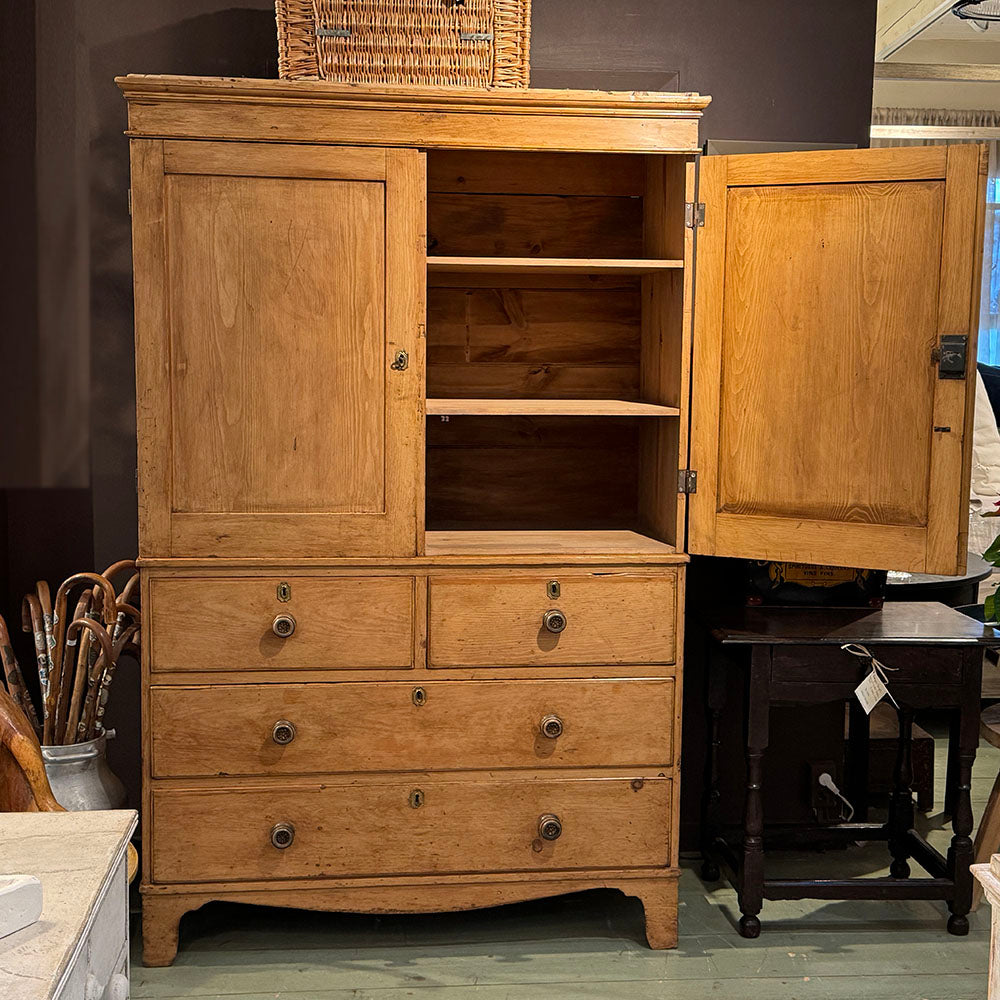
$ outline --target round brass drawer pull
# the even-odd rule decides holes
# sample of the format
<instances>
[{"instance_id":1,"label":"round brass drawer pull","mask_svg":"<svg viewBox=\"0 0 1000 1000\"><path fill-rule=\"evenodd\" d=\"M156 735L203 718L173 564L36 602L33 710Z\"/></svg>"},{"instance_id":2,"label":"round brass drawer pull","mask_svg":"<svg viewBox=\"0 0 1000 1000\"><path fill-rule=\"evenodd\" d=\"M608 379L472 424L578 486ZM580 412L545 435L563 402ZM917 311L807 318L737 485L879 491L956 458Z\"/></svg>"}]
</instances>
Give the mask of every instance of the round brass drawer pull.
<instances>
[{"instance_id":1,"label":"round brass drawer pull","mask_svg":"<svg viewBox=\"0 0 1000 1000\"><path fill-rule=\"evenodd\" d=\"M542 719L540 725L540 731L543 736L554 740L563 734L563 722L557 715L549 714Z\"/></svg>"},{"instance_id":2,"label":"round brass drawer pull","mask_svg":"<svg viewBox=\"0 0 1000 1000\"><path fill-rule=\"evenodd\" d=\"M294 826L290 823L283 822L275 825L272 829L270 835L270 839L273 846L278 849L286 849L293 843L295 832Z\"/></svg>"},{"instance_id":3,"label":"round brass drawer pull","mask_svg":"<svg viewBox=\"0 0 1000 1000\"><path fill-rule=\"evenodd\" d=\"M562 830L562 825L560 819L555 814L544 814L539 818L538 827L539 836L544 840L549 841L555 841L561 836Z\"/></svg>"},{"instance_id":4,"label":"round brass drawer pull","mask_svg":"<svg viewBox=\"0 0 1000 1000\"><path fill-rule=\"evenodd\" d=\"M280 614L274 618L272 625L272 630L277 637L284 638L289 637L294 633L296 626L296 622L293 616L286 614Z\"/></svg>"},{"instance_id":5,"label":"round brass drawer pull","mask_svg":"<svg viewBox=\"0 0 1000 1000\"><path fill-rule=\"evenodd\" d=\"M282 746L290 744L296 738L296 729L293 723L287 720L279 720L274 725L272 731L272 738L275 743Z\"/></svg>"},{"instance_id":6,"label":"round brass drawer pull","mask_svg":"<svg viewBox=\"0 0 1000 1000\"><path fill-rule=\"evenodd\" d=\"M546 612L543 616L543 625L549 632L559 634L566 628L567 623L567 619L564 613L557 609L553 609Z\"/></svg>"}]
</instances>

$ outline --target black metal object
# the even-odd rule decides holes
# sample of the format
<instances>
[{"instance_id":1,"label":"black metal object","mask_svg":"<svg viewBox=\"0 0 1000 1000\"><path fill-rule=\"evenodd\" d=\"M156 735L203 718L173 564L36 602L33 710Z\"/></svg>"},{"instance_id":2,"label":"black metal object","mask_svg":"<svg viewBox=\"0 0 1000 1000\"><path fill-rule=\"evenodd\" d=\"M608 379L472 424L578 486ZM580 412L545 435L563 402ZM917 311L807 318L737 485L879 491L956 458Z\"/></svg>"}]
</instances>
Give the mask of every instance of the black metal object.
<instances>
[{"instance_id":1,"label":"black metal object","mask_svg":"<svg viewBox=\"0 0 1000 1000\"><path fill-rule=\"evenodd\" d=\"M952 6L952 13L957 17L962 19L980 21L1000 21L1000 0L960 0Z\"/></svg>"}]
</instances>

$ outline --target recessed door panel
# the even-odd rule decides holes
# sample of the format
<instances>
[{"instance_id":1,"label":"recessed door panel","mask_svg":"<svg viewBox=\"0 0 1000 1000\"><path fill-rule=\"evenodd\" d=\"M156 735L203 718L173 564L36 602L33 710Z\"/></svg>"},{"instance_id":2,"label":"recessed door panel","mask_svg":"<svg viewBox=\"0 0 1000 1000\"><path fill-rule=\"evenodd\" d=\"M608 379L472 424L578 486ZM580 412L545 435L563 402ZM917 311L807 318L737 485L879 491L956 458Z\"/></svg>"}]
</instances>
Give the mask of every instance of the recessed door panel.
<instances>
[{"instance_id":1,"label":"recessed door panel","mask_svg":"<svg viewBox=\"0 0 1000 1000\"><path fill-rule=\"evenodd\" d=\"M974 359L982 203L981 149L969 147L845 151L707 158L701 164L701 194L706 204L706 227L699 231L691 466L698 471L698 492L690 497L689 549L697 553L954 574L964 567L970 439L966 430L974 377L974 360L958 378L942 378L937 354L944 336L966 337L967 358Z\"/></svg>"}]
</instances>

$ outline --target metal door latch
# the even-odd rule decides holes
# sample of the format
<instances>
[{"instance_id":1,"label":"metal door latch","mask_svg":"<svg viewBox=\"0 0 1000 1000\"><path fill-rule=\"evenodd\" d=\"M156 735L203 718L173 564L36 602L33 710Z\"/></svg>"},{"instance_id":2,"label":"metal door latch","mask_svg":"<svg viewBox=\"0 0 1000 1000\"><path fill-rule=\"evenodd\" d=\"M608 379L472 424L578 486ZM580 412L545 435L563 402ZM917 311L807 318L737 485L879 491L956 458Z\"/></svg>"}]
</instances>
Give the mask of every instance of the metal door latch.
<instances>
[{"instance_id":1,"label":"metal door latch","mask_svg":"<svg viewBox=\"0 0 1000 1000\"><path fill-rule=\"evenodd\" d=\"M932 350L931 359L938 367L938 379L965 379L967 367L968 337L966 335L942 335L938 347Z\"/></svg>"},{"instance_id":2,"label":"metal door latch","mask_svg":"<svg viewBox=\"0 0 1000 1000\"><path fill-rule=\"evenodd\" d=\"M408 353L404 350L400 350L395 353L393 361L390 366L391 370L398 371L405 371L408 367Z\"/></svg>"}]
</instances>

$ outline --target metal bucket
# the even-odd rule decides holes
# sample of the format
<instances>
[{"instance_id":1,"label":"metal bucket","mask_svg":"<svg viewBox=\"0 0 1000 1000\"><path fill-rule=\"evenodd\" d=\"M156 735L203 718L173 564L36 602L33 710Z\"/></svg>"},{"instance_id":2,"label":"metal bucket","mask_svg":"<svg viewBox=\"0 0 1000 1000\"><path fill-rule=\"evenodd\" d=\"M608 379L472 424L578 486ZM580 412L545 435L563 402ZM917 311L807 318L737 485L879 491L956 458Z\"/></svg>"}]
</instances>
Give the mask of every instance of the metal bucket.
<instances>
[{"instance_id":1,"label":"metal bucket","mask_svg":"<svg viewBox=\"0 0 1000 1000\"><path fill-rule=\"evenodd\" d=\"M64 746L41 746L45 770L54 795L59 804L70 811L120 809L126 802L126 789L107 764L106 751L107 739L114 737L114 730L110 730L90 741Z\"/></svg>"}]
</instances>

